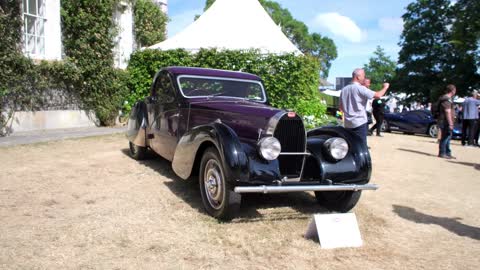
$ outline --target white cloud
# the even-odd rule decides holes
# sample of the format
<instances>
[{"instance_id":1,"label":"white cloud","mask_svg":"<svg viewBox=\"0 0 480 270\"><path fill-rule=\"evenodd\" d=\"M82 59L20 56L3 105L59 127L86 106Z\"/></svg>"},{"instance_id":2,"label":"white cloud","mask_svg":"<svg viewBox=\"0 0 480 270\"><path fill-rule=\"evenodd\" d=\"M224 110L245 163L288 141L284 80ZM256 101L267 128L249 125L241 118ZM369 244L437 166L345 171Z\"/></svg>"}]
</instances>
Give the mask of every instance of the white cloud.
<instances>
[{"instance_id":1,"label":"white cloud","mask_svg":"<svg viewBox=\"0 0 480 270\"><path fill-rule=\"evenodd\" d=\"M174 15L171 17L167 27L168 29L168 36L171 37L178 33L184 29L189 25L194 22L194 19L195 15L200 15L204 12L203 11L202 9L191 9L193 10L188 10L184 12Z\"/></svg>"},{"instance_id":2,"label":"white cloud","mask_svg":"<svg viewBox=\"0 0 480 270\"><path fill-rule=\"evenodd\" d=\"M378 22L378 24L379 28L386 31L390 31L394 32L401 33L403 29L403 22L402 18L396 18L390 17L388 18L380 18Z\"/></svg>"},{"instance_id":3,"label":"white cloud","mask_svg":"<svg viewBox=\"0 0 480 270\"><path fill-rule=\"evenodd\" d=\"M342 37L352 42L357 43L361 42L365 39L366 33L360 29L354 21L350 18L339 14L335 12L328 13L324 13L318 14L315 18L314 23L319 26L326 29L332 33L337 36Z\"/></svg>"}]
</instances>

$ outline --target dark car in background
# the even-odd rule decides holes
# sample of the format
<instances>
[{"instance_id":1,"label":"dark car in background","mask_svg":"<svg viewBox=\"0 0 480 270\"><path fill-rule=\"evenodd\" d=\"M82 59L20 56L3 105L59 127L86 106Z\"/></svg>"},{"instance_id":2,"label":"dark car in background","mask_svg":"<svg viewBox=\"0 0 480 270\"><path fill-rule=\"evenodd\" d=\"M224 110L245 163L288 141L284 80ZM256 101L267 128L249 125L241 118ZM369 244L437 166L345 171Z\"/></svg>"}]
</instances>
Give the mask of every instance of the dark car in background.
<instances>
[{"instance_id":1,"label":"dark car in background","mask_svg":"<svg viewBox=\"0 0 480 270\"><path fill-rule=\"evenodd\" d=\"M307 131L301 117L294 112L271 107L261 79L254 74L211 69L178 67L169 67L160 70L154 78L149 96L135 104L128 121L127 137L129 141L130 155L135 159L143 159L148 148L171 162L173 170L180 178L198 177L200 193L206 213L220 219L229 219L235 216L241 202L241 195L245 193L269 193L314 191L318 202L329 210L343 212L348 211L356 205L363 190L373 190L378 187L369 183L372 167L369 151L359 138L342 127L324 127Z\"/></svg>"},{"instance_id":2,"label":"dark car in background","mask_svg":"<svg viewBox=\"0 0 480 270\"><path fill-rule=\"evenodd\" d=\"M437 122L434 118L429 110L413 110L400 113L385 113L384 119L382 125L382 131L390 132L393 131L398 131L411 134L424 134L436 138L438 133L438 129ZM455 138L461 138L461 124L457 123L454 125L453 136Z\"/></svg>"}]
</instances>

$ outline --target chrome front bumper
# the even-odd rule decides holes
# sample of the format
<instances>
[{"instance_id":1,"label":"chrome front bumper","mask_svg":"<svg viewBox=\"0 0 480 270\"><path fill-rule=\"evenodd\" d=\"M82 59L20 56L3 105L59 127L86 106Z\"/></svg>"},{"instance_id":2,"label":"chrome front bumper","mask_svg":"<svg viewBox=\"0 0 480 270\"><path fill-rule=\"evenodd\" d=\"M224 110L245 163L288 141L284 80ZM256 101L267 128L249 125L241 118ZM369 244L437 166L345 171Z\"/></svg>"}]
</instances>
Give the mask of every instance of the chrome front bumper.
<instances>
[{"instance_id":1,"label":"chrome front bumper","mask_svg":"<svg viewBox=\"0 0 480 270\"><path fill-rule=\"evenodd\" d=\"M276 193L293 192L316 191L349 191L370 190L374 190L378 189L378 186L374 184L370 184L360 185L350 184L352 185L294 185L272 186L268 186L264 185L258 186L243 186L234 188L234 192L239 193Z\"/></svg>"}]
</instances>

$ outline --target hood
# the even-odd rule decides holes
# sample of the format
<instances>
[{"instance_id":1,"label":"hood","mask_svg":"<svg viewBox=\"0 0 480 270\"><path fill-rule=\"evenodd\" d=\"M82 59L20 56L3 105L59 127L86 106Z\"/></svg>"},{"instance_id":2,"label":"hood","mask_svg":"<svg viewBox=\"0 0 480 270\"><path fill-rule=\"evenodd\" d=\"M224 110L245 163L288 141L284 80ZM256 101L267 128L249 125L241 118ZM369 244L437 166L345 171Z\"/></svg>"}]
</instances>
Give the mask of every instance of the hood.
<instances>
[{"instance_id":1,"label":"hood","mask_svg":"<svg viewBox=\"0 0 480 270\"><path fill-rule=\"evenodd\" d=\"M282 110L260 103L245 100L221 99L212 99L208 100L204 99L200 99L196 100L191 100L190 107L190 122L189 126L191 127L210 123L219 119L226 125L233 129L241 139L247 139L258 140L258 130L260 129L264 130L269 122L270 118Z\"/></svg>"}]
</instances>

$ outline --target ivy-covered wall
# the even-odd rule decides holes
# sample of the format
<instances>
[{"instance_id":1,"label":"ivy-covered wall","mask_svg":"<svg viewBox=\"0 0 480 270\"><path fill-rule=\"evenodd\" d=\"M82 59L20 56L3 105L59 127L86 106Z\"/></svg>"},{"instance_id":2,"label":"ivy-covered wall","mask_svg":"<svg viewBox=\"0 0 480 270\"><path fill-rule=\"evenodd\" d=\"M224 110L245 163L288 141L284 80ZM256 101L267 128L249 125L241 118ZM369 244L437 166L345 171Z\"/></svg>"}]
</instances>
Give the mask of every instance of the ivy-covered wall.
<instances>
[{"instance_id":1,"label":"ivy-covered wall","mask_svg":"<svg viewBox=\"0 0 480 270\"><path fill-rule=\"evenodd\" d=\"M134 4L134 15L135 37L136 42L139 47L145 47L150 46L162 41L166 39L166 25L168 21L166 14L162 12L158 6L151 0L136 0Z\"/></svg>"},{"instance_id":2,"label":"ivy-covered wall","mask_svg":"<svg viewBox=\"0 0 480 270\"><path fill-rule=\"evenodd\" d=\"M80 74L80 80L76 87L83 103L84 108L94 110L101 124L108 125L113 125L126 92L125 82L128 76L124 71L113 69L113 57L114 39L116 32L116 26L112 17L117 0L62 0L61 5L62 31L64 50L68 60L78 67Z\"/></svg>"}]
</instances>

